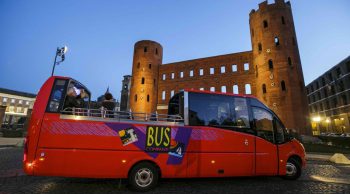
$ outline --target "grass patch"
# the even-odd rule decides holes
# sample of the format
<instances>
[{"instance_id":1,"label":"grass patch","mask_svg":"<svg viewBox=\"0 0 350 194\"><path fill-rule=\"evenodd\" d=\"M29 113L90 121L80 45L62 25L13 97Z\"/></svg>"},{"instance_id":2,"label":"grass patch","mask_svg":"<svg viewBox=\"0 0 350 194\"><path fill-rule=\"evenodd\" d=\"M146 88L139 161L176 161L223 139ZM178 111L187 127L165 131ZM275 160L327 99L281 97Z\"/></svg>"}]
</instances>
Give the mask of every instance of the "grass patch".
<instances>
[{"instance_id":1,"label":"grass patch","mask_svg":"<svg viewBox=\"0 0 350 194\"><path fill-rule=\"evenodd\" d=\"M4 129L3 131L2 129L3 137L23 137L24 133L24 130L10 130Z\"/></svg>"}]
</instances>

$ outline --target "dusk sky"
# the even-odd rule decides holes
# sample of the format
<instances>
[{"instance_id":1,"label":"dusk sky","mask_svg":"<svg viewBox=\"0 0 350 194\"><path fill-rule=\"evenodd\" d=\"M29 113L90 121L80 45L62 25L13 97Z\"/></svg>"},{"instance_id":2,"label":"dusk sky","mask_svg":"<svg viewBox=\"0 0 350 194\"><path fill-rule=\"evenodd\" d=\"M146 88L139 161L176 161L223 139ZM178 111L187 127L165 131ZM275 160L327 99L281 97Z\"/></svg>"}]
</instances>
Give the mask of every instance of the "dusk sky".
<instances>
[{"instance_id":1,"label":"dusk sky","mask_svg":"<svg viewBox=\"0 0 350 194\"><path fill-rule=\"evenodd\" d=\"M108 85L116 100L120 100L121 82L123 75L131 74L134 43L144 39L158 41L163 47L163 63L167 63L205 57L251 50L251 44L249 28L249 14L252 9L257 9L259 4L263 0L222 0L218 1L206 0L191 1L179 0L167 1L161 0L145 1L127 0L123 1L111 0L68 0L54 1L0 0L0 41L1 45L0 60L0 87L33 93L37 93L44 81L50 76L55 53L56 47L66 45L70 48L62 65L56 67L55 75L69 76L78 80L89 88L93 94L93 99L104 93ZM350 55L350 0L291 0L292 8L306 85L343 59Z\"/></svg>"}]
</instances>

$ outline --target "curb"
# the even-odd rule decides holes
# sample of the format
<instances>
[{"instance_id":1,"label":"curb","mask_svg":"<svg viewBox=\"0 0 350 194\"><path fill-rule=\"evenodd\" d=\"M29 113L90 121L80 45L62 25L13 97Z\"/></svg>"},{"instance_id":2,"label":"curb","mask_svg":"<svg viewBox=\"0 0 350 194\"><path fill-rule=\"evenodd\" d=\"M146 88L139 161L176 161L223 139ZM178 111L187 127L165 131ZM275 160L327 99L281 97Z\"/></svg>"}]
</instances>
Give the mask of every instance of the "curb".
<instances>
[{"instance_id":1,"label":"curb","mask_svg":"<svg viewBox=\"0 0 350 194\"><path fill-rule=\"evenodd\" d=\"M0 148L11 148L16 147L16 145L0 145Z\"/></svg>"},{"instance_id":2,"label":"curb","mask_svg":"<svg viewBox=\"0 0 350 194\"><path fill-rule=\"evenodd\" d=\"M16 144L2 145L0 145L0 148L22 148L23 147L23 143L18 143Z\"/></svg>"},{"instance_id":3,"label":"curb","mask_svg":"<svg viewBox=\"0 0 350 194\"><path fill-rule=\"evenodd\" d=\"M329 162L330 157L325 158L323 157L306 157L306 160L309 161L325 161Z\"/></svg>"}]
</instances>

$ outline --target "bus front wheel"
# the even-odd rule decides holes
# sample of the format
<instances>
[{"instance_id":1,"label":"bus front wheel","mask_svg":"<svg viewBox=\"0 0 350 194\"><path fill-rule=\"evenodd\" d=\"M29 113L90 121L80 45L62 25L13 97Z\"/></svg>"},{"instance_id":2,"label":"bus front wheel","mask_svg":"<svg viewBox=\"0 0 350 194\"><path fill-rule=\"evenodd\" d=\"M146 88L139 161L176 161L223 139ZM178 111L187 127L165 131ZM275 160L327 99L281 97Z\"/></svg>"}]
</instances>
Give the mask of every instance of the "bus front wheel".
<instances>
[{"instance_id":1,"label":"bus front wheel","mask_svg":"<svg viewBox=\"0 0 350 194\"><path fill-rule=\"evenodd\" d=\"M157 169L156 166L148 162L143 162L134 166L129 174L128 181L129 179L129 184L133 190L140 191L148 191L156 186L159 178L159 174Z\"/></svg>"},{"instance_id":2,"label":"bus front wheel","mask_svg":"<svg viewBox=\"0 0 350 194\"><path fill-rule=\"evenodd\" d=\"M301 165L299 161L293 158L289 158L286 165L286 176L285 174L284 178L290 180L294 180L298 179L301 175Z\"/></svg>"}]
</instances>

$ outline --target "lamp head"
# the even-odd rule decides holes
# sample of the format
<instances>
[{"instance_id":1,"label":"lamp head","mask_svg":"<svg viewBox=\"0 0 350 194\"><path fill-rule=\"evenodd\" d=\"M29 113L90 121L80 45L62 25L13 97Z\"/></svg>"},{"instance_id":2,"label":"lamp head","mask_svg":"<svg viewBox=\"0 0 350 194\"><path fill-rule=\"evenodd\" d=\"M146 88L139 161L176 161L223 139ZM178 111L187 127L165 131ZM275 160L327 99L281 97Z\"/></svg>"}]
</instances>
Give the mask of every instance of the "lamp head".
<instances>
[{"instance_id":1,"label":"lamp head","mask_svg":"<svg viewBox=\"0 0 350 194\"><path fill-rule=\"evenodd\" d=\"M69 47L65 46L61 48L57 48L57 54L58 56L62 56L66 54L68 50L68 48Z\"/></svg>"},{"instance_id":2,"label":"lamp head","mask_svg":"<svg viewBox=\"0 0 350 194\"><path fill-rule=\"evenodd\" d=\"M320 116L316 116L312 118L312 121L316 122L320 122L321 121L321 117Z\"/></svg>"},{"instance_id":3,"label":"lamp head","mask_svg":"<svg viewBox=\"0 0 350 194\"><path fill-rule=\"evenodd\" d=\"M62 54L63 54L67 53L68 49L68 47L66 46L62 47L61 50Z\"/></svg>"}]
</instances>

